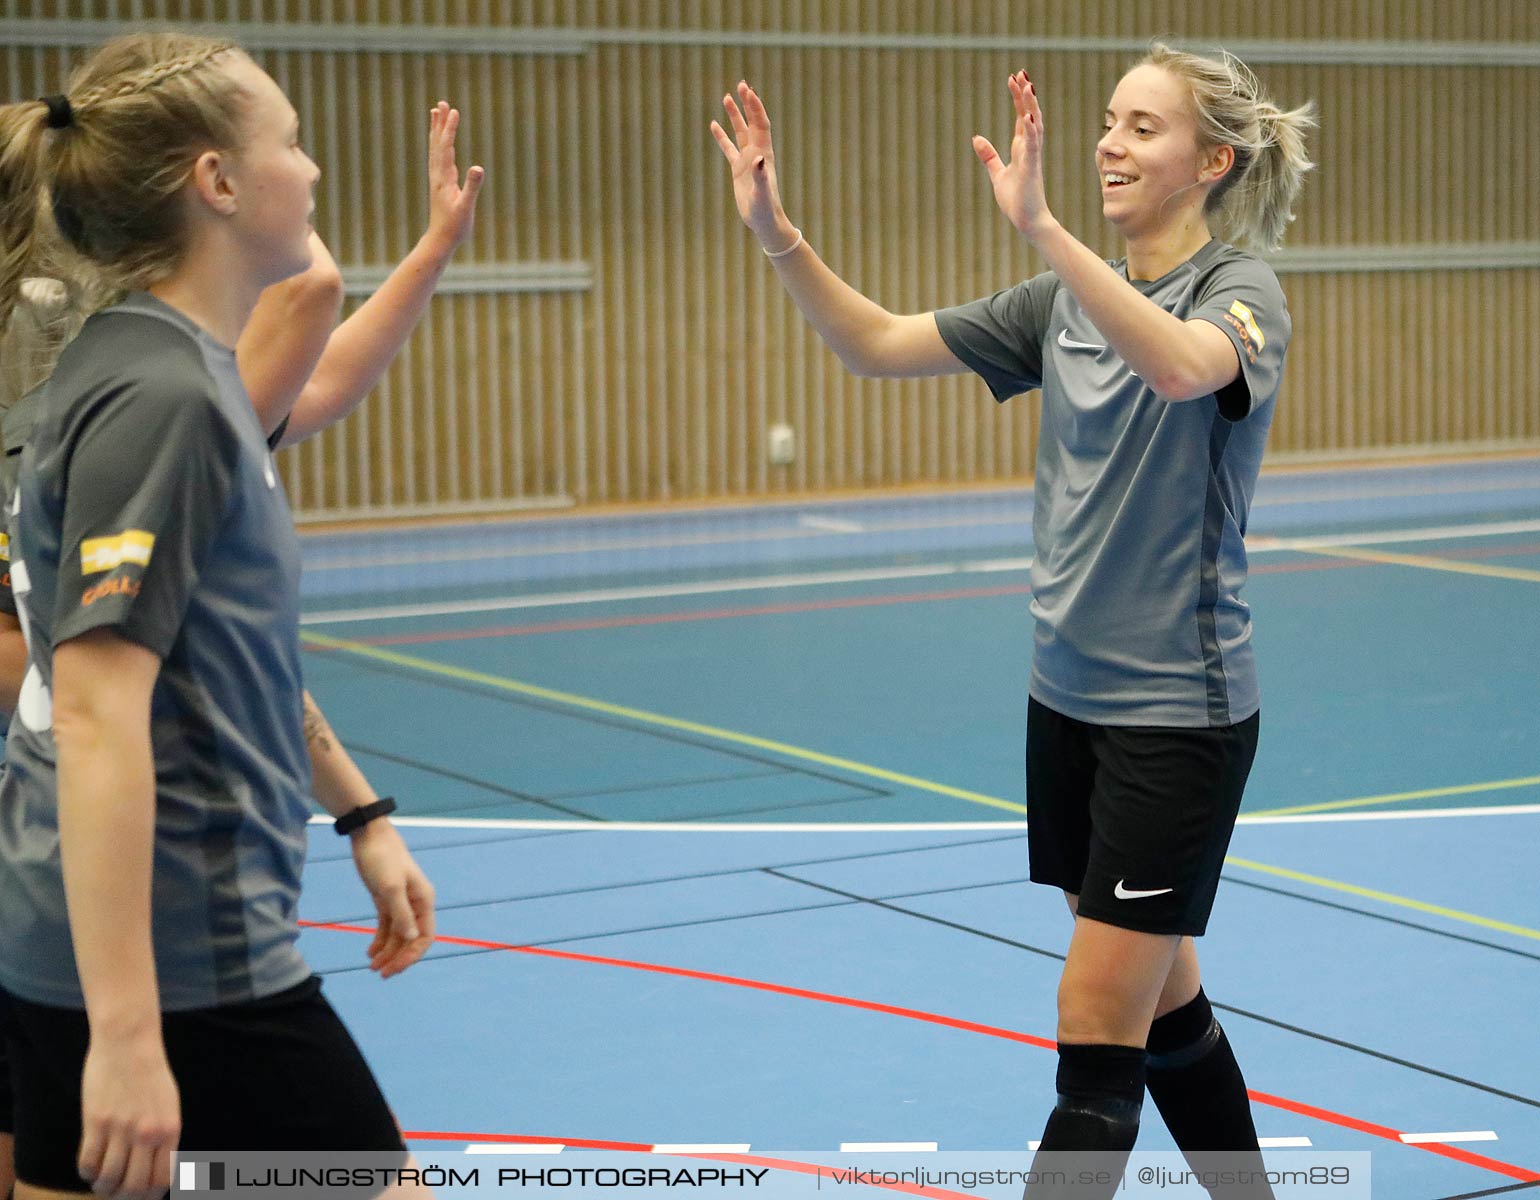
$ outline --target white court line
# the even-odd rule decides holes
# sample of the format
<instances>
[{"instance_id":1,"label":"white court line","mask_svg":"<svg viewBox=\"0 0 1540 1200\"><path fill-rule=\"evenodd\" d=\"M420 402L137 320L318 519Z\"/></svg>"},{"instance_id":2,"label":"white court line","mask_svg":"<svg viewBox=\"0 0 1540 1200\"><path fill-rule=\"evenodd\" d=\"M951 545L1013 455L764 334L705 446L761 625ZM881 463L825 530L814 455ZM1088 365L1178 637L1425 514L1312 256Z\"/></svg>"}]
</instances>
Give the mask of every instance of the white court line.
<instances>
[{"instance_id":1,"label":"white court line","mask_svg":"<svg viewBox=\"0 0 1540 1200\"><path fill-rule=\"evenodd\" d=\"M464 1153L478 1155L519 1155L556 1154L566 1149L564 1144L545 1143L535 1144L473 1144L466 1145Z\"/></svg>"},{"instance_id":2,"label":"white court line","mask_svg":"<svg viewBox=\"0 0 1540 1200\"><path fill-rule=\"evenodd\" d=\"M1464 1142L1483 1142L1499 1140L1495 1131L1482 1131L1443 1132L1427 1133L1403 1133L1399 1135L1400 1141L1409 1145Z\"/></svg>"},{"instance_id":3,"label":"white court line","mask_svg":"<svg viewBox=\"0 0 1540 1200\"><path fill-rule=\"evenodd\" d=\"M859 533L868 531L866 526L858 522L818 516L805 515L799 518L798 524L802 527L821 531L840 533Z\"/></svg>"},{"instance_id":4,"label":"white court line","mask_svg":"<svg viewBox=\"0 0 1540 1200\"><path fill-rule=\"evenodd\" d=\"M391 817L392 823L397 827L437 829L496 829L542 831L708 833L833 833L1026 831L1024 820L916 823L793 823L655 822L603 822L572 820L425 817ZM1376 821L1540 814L1540 805L1516 805L1396 811L1303 814L1272 817L1241 815L1238 825L1310 824L1352 821ZM331 825L332 817L317 815L310 818L311 825Z\"/></svg>"},{"instance_id":5,"label":"white court line","mask_svg":"<svg viewBox=\"0 0 1540 1200\"><path fill-rule=\"evenodd\" d=\"M1029 527L1031 509L1003 516L936 519L909 519L866 525L808 516L809 527L785 526L769 529L673 535L629 540L556 542L475 550L428 551L411 553L346 555L321 559L307 565L307 570L331 570L479 561L620 552L635 552L782 541L861 533L881 534L1006 526Z\"/></svg>"},{"instance_id":6,"label":"white court line","mask_svg":"<svg viewBox=\"0 0 1540 1200\"><path fill-rule=\"evenodd\" d=\"M1366 812L1326 812L1309 814L1261 815L1239 817L1237 823L1252 825L1303 824L1365 821L1410 820L1450 817L1530 815L1540 813L1540 805L1513 805L1411 810L1385 810Z\"/></svg>"},{"instance_id":7,"label":"white court line","mask_svg":"<svg viewBox=\"0 0 1540 1200\"><path fill-rule=\"evenodd\" d=\"M842 1142L839 1149L843 1153L865 1153L908 1152L925 1153L938 1152L938 1142Z\"/></svg>"},{"instance_id":8,"label":"white court line","mask_svg":"<svg viewBox=\"0 0 1540 1200\"><path fill-rule=\"evenodd\" d=\"M301 615L300 625L330 624L489 612L646 599L934 577L961 574L1027 571L1033 560L1029 557L1012 557L915 566L741 577L676 584L495 597L475 600L435 602L312 612ZM1540 520L1388 531L1368 531L1299 538L1256 537L1247 542L1247 552L1254 555L1282 552L1307 553L1315 547L1387 544L1540 532Z\"/></svg>"},{"instance_id":9,"label":"white court line","mask_svg":"<svg viewBox=\"0 0 1540 1200\"><path fill-rule=\"evenodd\" d=\"M472 613L694 595L950 575L965 569L957 564L934 565L734 578L693 583L605 589L559 593L543 593L479 600L430 603L315 612L301 615L300 625L324 624Z\"/></svg>"},{"instance_id":10,"label":"white court line","mask_svg":"<svg viewBox=\"0 0 1540 1200\"><path fill-rule=\"evenodd\" d=\"M1295 1137L1282 1137L1258 1138L1259 1149L1311 1148L1313 1144L1309 1137L1299 1136Z\"/></svg>"},{"instance_id":11,"label":"white court line","mask_svg":"<svg viewBox=\"0 0 1540 1200\"><path fill-rule=\"evenodd\" d=\"M1433 540L1450 540L1540 532L1540 521L1529 520L1466 525L1427 527L1369 533L1351 533L1320 536L1286 537L1259 536L1247 541L1248 553L1258 553L1279 550L1299 550L1305 553L1317 546L1378 545Z\"/></svg>"},{"instance_id":12,"label":"white court line","mask_svg":"<svg viewBox=\"0 0 1540 1200\"><path fill-rule=\"evenodd\" d=\"M683 1143L679 1144L654 1144L649 1152L656 1154L677 1154L746 1153L751 1149L751 1143L732 1144Z\"/></svg>"}]
</instances>

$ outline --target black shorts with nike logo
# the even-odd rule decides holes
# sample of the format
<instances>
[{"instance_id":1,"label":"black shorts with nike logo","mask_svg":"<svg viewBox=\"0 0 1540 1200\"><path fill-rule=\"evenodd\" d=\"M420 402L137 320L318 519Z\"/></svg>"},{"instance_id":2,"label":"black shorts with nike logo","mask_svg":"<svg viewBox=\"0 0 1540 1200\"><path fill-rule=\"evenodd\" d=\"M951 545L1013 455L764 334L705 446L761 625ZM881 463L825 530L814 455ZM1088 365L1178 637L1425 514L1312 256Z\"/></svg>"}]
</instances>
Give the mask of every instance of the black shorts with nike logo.
<instances>
[{"instance_id":1,"label":"black shorts with nike logo","mask_svg":"<svg viewBox=\"0 0 1540 1200\"><path fill-rule=\"evenodd\" d=\"M1259 713L1230 727L1207 728L1097 726L1070 718L1031 698L1028 709L1027 752L1028 835L1031 880L1080 895L1079 914L1116 926L1144 932L1199 936L1205 931L1233 828L1257 746Z\"/></svg>"}]
</instances>

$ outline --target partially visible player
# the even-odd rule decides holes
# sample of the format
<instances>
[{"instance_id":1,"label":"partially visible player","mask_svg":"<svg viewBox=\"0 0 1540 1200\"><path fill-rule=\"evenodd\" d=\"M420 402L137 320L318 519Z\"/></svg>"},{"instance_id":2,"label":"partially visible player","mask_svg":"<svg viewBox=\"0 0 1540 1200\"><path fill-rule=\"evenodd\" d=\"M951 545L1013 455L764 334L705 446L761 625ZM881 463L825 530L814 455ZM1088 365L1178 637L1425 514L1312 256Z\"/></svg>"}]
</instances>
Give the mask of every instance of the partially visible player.
<instances>
[{"instance_id":1,"label":"partially visible player","mask_svg":"<svg viewBox=\"0 0 1540 1200\"><path fill-rule=\"evenodd\" d=\"M308 219L317 171L298 145L293 111L275 83L231 45L163 33L111 42L74 77L69 95L0 110L0 215L10 252L0 268L0 328L12 305L43 212L42 187L67 241L131 288L127 300L92 318L60 360L22 466L11 570L32 655L12 734L0 836L6 909L25 918L0 928L0 982L13 1075L27 1081L17 1119L20 1198L78 1193L81 1180L107 1195L163 1191L172 1146L380 1149L405 1156L396 1127L364 1063L295 951L294 908L315 749L298 674L297 544L260 425L238 375L234 348L263 289L309 264ZM354 858L372 894L394 896L370 962L387 975L415 962L431 935L431 889L377 807L340 801L317 775L314 792L354 840Z\"/></svg>"}]
</instances>

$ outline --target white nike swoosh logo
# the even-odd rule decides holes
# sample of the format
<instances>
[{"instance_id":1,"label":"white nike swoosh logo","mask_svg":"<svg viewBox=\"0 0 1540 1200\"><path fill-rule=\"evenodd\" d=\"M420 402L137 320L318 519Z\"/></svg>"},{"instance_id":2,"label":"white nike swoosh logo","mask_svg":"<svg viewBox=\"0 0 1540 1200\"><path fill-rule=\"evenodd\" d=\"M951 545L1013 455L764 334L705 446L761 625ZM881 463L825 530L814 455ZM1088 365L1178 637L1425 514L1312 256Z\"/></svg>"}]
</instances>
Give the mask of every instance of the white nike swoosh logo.
<instances>
[{"instance_id":1,"label":"white nike swoosh logo","mask_svg":"<svg viewBox=\"0 0 1540 1200\"><path fill-rule=\"evenodd\" d=\"M1099 351L1105 349L1105 346L1077 341L1070 338L1065 330L1061 330L1058 339L1059 344L1063 347L1071 349L1086 349Z\"/></svg>"},{"instance_id":2,"label":"white nike swoosh logo","mask_svg":"<svg viewBox=\"0 0 1540 1200\"><path fill-rule=\"evenodd\" d=\"M1115 886L1114 891L1115 897L1121 900L1148 898L1173 892L1174 888L1169 887L1165 888L1148 890L1136 890L1125 888L1123 880L1119 880Z\"/></svg>"}]
</instances>

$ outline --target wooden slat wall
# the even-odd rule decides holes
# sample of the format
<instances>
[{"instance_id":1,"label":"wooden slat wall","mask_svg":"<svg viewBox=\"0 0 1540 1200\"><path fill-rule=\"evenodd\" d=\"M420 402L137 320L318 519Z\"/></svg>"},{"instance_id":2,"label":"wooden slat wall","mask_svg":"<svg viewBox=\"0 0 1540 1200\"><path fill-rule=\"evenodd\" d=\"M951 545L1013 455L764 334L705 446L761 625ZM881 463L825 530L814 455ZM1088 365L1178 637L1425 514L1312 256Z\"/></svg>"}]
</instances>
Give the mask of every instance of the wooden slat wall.
<instances>
[{"instance_id":1,"label":"wooden slat wall","mask_svg":"<svg viewBox=\"0 0 1540 1200\"><path fill-rule=\"evenodd\" d=\"M1277 0L1265 6L1222 0L501 0L0 0L4 20L159 19L313 25L319 31L394 27L571 30L581 53L286 51L258 53L295 99L322 170L319 227L344 266L392 263L425 227L425 112L443 94L464 109L462 162L484 161L491 174L467 263L588 263L591 290L442 296L376 396L345 424L283 458L297 509L314 517L460 511L571 497L580 503L758 496L890 485L1020 479L1030 472L1036 437L1036 402L996 406L972 377L895 383L852 379L805 328L735 215L725 165L706 131L726 88L746 75L771 105L787 208L816 248L845 278L894 311L919 311L985 294L1041 268L997 211L967 139L977 130L1005 142L1011 114L1003 79L1018 64L1031 69L1047 109L1049 196L1065 224L1106 255L1119 252L1100 219L1091 152L1106 96L1144 38L1163 32L1193 43L1262 43L1257 71L1282 101L1318 100L1317 160L1288 246L1327 249L1349 264L1356 248L1402 243L1467 247L1540 242L1540 5L1503 2ZM1297 333L1271 448L1281 458L1540 441L1540 267L1504 269L1284 273ZM0 49L7 97L53 91L72 49ZM778 421L796 428L799 456L788 468L766 462L765 429ZM1460 62L1460 42L1533 51L1510 66ZM1329 61L1353 39L1393 42L1370 66ZM1101 39L1083 48L1020 49L1027 38ZM871 45L874 36L933 44Z\"/></svg>"}]
</instances>

